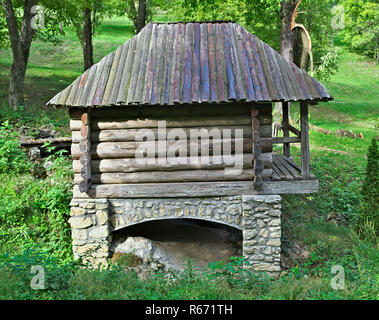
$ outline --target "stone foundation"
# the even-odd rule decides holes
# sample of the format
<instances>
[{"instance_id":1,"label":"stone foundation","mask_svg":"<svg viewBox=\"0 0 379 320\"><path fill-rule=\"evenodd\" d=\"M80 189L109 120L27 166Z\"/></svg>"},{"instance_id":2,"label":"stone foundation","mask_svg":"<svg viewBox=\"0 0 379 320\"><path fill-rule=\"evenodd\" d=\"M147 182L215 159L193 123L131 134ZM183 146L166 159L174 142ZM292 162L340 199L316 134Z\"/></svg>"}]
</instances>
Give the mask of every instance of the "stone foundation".
<instances>
[{"instance_id":1,"label":"stone foundation","mask_svg":"<svg viewBox=\"0 0 379 320\"><path fill-rule=\"evenodd\" d=\"M110 256L111 232L134 224L153 220L183 218L198 219L220 223L234 227L243 231L243 255L247 257L250 267L257 271L265 271L274 276L280 272L281 203L281 197L276 195L250 195L248 196L212 197L202 198L171 198L131 199L72 199L71 204L71 217L69 221L72 229L73 249L75 258L86 262L95 267L108 265L107 260Z\"/></svg>"}]
</instances>

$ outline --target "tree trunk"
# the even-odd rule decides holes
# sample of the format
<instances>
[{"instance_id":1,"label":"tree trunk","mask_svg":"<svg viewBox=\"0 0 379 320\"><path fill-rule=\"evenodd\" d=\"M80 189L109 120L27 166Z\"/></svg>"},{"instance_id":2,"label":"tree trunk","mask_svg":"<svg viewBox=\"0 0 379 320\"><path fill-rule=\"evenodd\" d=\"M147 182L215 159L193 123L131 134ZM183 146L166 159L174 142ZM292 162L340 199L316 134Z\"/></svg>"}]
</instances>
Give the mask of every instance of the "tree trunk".
<instances>
[{"instance_id":1,"label":"tree trunk","mask_svg":"<svg viewBox=\"0 0 379 320\"><path fill-rule=\"evenodd\" d=\"M137 26L137 33L141 31L144 26L146 25L147 15L146 0L139 0L138 14L137 19L136 28Z\"/></svg>"},{"instance_id":2,"label":"tree trunk","mask_svg":"<svg viewBox=\"0 0 379 320\"><path fill-rule=\"evenodd\" d=\"M38 4L38 0L25 0L24 7L23 18L20 31L19 30L13 6L11 0L2 0L2 6L4 11L8 29L11 45L13 57L13 61L10 76L9 92L8 101L9 105L15 109L24 103L24 83L27 65L29 57L31 44L35 31L32 27L31 21L33 16L31 12L32 7Z\"/></svg>"},{"instance_id":3,"label":"tree trunk","mask_svg":"<svg viewBox=\"0 0 379 320\"><path fill-rule=\"evenodd\" d=\"M93 58L93 53L92 32L92 26L91 9L85 9L83 13L84 20L83 21L83 49L84 67L84 71L91 67L94 63Z\"/></svg>"},{"instance_id":4,"label":"tree trunk","mask_svg":"<svg viewBox=\"0 0 379 320\"><path fill-rule=\"evenodd\" d=\"M8 102L9 106L13 107L15 111L19 106L23 105L24 99L24 83L26 71L26 64L23 63L23 61L16 61L16 59L13 59L10 75L9 81Z\"/></svg>"},{"instance_id":5,"label":"tree trunk","mask_svg":"<svg viewBox=\"0 0 379 320\"><path fill-rule=\"evenodd\" d=\"M293 36L291 28L291 21L293 12L296 6L296 1L292 0L286 0L281 2L281 23L280 46L280 54L288 60L292 62L293 60ZM282 103L275 103L274 114L280 114L281 112Z\"/></svg>"},{"instance_id":6,"label":"tree trunk","mask_svg":"<svg viewBox=\"0 0 379 320\"><path fill-rule=\"evenodd\" d=\"M293 36L291 28L291 21L293 12L296 6L296 1L281 1L281 24L280 47L280 54L290 61L293 61L293 43L292 38Z\"/></svg>"}]
</instances>

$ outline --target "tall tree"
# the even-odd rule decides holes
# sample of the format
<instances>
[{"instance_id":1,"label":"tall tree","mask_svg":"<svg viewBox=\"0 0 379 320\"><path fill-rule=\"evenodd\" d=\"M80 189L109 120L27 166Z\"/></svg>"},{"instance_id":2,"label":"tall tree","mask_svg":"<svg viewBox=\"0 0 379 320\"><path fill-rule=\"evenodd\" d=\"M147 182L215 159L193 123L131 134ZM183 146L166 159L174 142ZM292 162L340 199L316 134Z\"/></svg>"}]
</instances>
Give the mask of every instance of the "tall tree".
<instances>
[{"instance_id":1,"label":"tall tree","mask_svg":"<svg viewBox=\"0 0 379 320\"><path fill-rule=\"evenodd\" d=\"M38 36L43 40L52 41L54 44L59 42L55 36L60 32L59 28L58 21L66 21L63 15L59 14L59 9L60 2L52 2L45 0L26 0L22 2L14 0L0 0L2 11L4 15L8 33L4 38L3 34L2 44L9 41L12 50L13 60L10 73L9 84L9 89L8 102L14 109L23 104L24 92L24 85L26 70L29 58L32 41ZM35 6L40 3L49 14L44 16L45 26L37 26L35 22L37 10Z\"/></svg>"},{"instance_id":2,"label":"tall tree","mask_svg":"<svg viewBox=\"0 0 379 320\"><path fill-rule=\"evenodd\" d=\"M83 57L84 71L91 67L94 63L93 37L95 33L96 28L99 24L102 18L105 14L109 12L108 3L104 0L70 0L69 2L71 7L74 8L73 13L70 18L71 23L75 26L77 36L82 46L83 52Z\"/></svg>"},{"instance_id":3,"label":"tall tree","mask_svg":"<svg viewBox=\"0 0 379 320\"><path fill-rule=\"evenodd\" d=\"M11 69L8 101L9 105L15 108L22 104L23 102L24 83L27 65L29 57L32 40L36 30L32 28L32 21L33 15L31 12L32 7L38 4L38 0L26 0L24 7L21 28L19 28L14 8L11 0L2 0L2 4L7 24L13 57L13 61Z\"/></svg>"}]
</instances>

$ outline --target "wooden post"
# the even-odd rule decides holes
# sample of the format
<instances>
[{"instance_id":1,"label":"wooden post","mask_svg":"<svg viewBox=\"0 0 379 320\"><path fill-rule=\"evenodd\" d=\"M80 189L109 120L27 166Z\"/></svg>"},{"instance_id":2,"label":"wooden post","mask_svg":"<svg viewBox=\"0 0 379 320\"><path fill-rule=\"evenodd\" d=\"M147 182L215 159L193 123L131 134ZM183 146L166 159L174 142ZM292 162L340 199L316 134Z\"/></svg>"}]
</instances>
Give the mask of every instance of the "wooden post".
<instances>
[{"instance_id":1,"label":"wooden post","mask_svg":"<svg viewBox=\"0 0 379 320\"><path fill-rule=\"evenodd\" d=\"M90 147L91 143L90 138L91 134L90 125L90 112L89 108L88 111L82 114L81 119L82 123L81 132L81 140L79 144L79 148L81 153L80 160L82 165L81 172L82 181L80 182L79 187L80 192L86 193L90 190L91 182L91 152Z\"/></svg>"},{"instance_id":2,"label":"wooden post","mask_svg":"<svg viewBox=\"0 0 379 320\"><path fill-rule=\"evenodd\" d=\"M301 142L302 164L302 175L305 179L310 177L310 160L309 141L309 137L308 114L308 102L304 101L300 101L300 111L301 133Z\"/></svg>"},{"instance_id":3,"label":"wooden post","mask_svg":"<svg viewBox=\"0 0 379 320\"><path fill-rule=\"evenodd\" d=\"M283 130L283 137L285 138L289 137L289 107L288 102L283 102L282 105L283 120L282 124ZM283 150L284 156L289 158L290 156L290 144L288 143L284 143L283 146Z\"/></svg>"},{"instance_id":4,"label":"wooden post","mask_svg":"<svg viewBox=\"0 0 379 320\"><path fill-rule=\"evenodd\" d=\"M253 160L252 158L253 164L254 183L254 187L257 191L261 191L263 188L263 180L261 175L263 171L263 164L262 160L259 160L262 151L260 144L260 135L259 133L260 123L257 117L259 113L258 109L253 106L251 110L252 131L253 149L252 147Z\"/></svg>"}]
</instances>

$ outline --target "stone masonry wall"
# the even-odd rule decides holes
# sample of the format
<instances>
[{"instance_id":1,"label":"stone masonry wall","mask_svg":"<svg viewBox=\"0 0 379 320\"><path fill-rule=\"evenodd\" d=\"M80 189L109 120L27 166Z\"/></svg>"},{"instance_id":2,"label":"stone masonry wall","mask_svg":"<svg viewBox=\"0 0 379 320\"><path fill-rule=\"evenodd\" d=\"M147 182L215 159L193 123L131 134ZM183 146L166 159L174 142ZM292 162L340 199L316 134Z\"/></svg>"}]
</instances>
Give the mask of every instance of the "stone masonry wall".
<instances>
[{"instance_id":1,"label":"stone masonry wall","mask_svg":"<svg viewBox=\"0 0 379 320\"><path fill-rule=\"evenodd\" d=\"M108 265L107 260L110 254L111 232L134 224L153 220L164 219L187 218L204 220L227 224L243 231L243 255L247 257L249 263L254 270L263 271L275 275L280 271L281 203L281 197L274 195L252 195L247 196L212 197L202 198L168 198L162 199L158 198L142 199L72 199L71 204L71 217L69 221L72 229L73 249L75 258L86 262L95 267Z\"/></svg>"},{"instance_id":2,"label":"stone masonry wall","mask_svg":"<svg viewBox=\"0 0 379 320\"><path fill-rule=\"evenodd\" d=\"M265 196L259 195L242 196L243 218L243 254L247 259L253 269L257 271L264 271L274 275L280 272L281 232L281 197L277 195L269 195Z\"/></svg>"}]
</instances>

